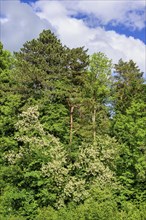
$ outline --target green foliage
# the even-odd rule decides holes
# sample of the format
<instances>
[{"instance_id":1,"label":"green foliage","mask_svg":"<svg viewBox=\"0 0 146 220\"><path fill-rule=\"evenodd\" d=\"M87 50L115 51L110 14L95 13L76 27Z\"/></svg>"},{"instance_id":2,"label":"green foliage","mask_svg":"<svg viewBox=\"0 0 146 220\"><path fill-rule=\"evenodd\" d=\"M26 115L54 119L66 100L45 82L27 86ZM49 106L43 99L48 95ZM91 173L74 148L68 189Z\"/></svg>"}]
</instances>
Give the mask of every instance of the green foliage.
<instances>
[{"instance_id":1,"label":"green foliage","mask_svg":"<svg viewBox=\"0 0 146 220\"><path fill-rule=\"evenodd\" d=\"M98 53L94 53L90 58L89 69L86 80L85 92L86 96L85 102L86 108L86 113L89 112L87 116L86 120L88 120L87 124L84 126L86 126L88 130L88 135L90 134L90 139L94 139L92 140L95 141L96 135L96 133L100 133L101 129L103 134L103 128L105 131L105 133L107 133L109 128L109 125L108 110L105 104L107 104L109 100L110 95L111 79L111 74L112 64L111 60L108 59L105 54L104 54L100 52ZM89 131L91 131L92 135L90 133Z\"/></svg>"},{"instance_id":2,"label":"green foliage","mask_svg":"<svg viewBox=\"0 0 146 220\"><path fill-rule=\"evenodd\" d=\"M11 69L12 68L13 60L11 55L9 51L4 50L3 47L2 43L0 41L0 73L1 75L3 71L6 71Z\"/></svg>"},{"instance_id":3,"label":"green foliage","mask_svg":"<svg viewBox=\"0 0 146 220\"><path fill-rule=\"evenodd\" d=\"M32 192L30 190L29 192L24 189L21 190L12 186L8 186L4 188L4 190L3 194L1 198L1 212L3 216L8 217L6 216L17 215L15 216L19 215L26 216L25 219L30 219L29 215L30 217L31 215L31 219L33 219L33 217L36 213L37 204L34 200Z\"/></svg>"},{"instance_id":4,"label":"green foliage","mask_svg":"<svg viewBox=\"0 0 146 220\"><path fill-rule=\"evenodd\" d=\"M60 220L58 219L64 220L68 219L69 220L94 220L92 219L99 220L119 220L117 219L124 220L126 219L131 220L145 220L145 204L144 203L140 205L133 204L129 202L124 202L122 205L120 211L116 202L116 200L115 196L112 191L108 187L102 188L98 186L97 186L93 188L92 189L91 197L87 199L84 203L77 206L76 204L72 203L71 202L68 206L57 211L50 207L40 210L39 211L36 220Z\"/></svg>"},{"instance_id":5,"label":"green foliage","mask_svg":"<svg viewBox=\"0 0 146 220\"><path fill-rule=\"evenodd\" d=\"M57 139L44 130L38 119L39 117L38 106L28 108L27 111L22 112L16 125L17 132L16 132L15 137L18 143L18 147L13 150L9 150L4 155L4 160L8 167L2 169L2 178L12 184L12 189L10 189L11 194L7 188L4 188L2 199L2 201L8 201L3 204L4 210L8 207L13 211L9 214L18 213L22 215L32 216L36 211L36 206L45 206L50 205L56 208L59 208L72 201L79 203L85 200L89 195L90 184L95 182L98 180L103 184L104 181L110 180L112 175L110 169L113 168L112 161L115 154L115 148L116 144L115 140L105 136L103 142L103 137L97 137L97 146L82 146L79 151L75 163L69 162L69 156L65 149ZM27 204L26 197L31 205L27 209ZM19 208L15 202L15 194L16 196L16 203L19 199ZM30 200L27 196L27 192L31 192L30 196ZM13 191L15 187L16 193ZM14 201L14 207L12 204Z\"/></svg>"},{"instance_id":6,"label":"green foliage","mask_svg":"<svg viewBox=\"0 0 146 220\"><path fill-rule=\"evenodd\" d=\"M65 105L61 103L49 103L51 102L46 99L43 99L40 104L40 109L39 107L40 113L40 120L43 125L43 126L48 132L61 140L61 142L68 143L69 141L69 111Z\"/></svg>"},{"instance_id":7,"label":"green foliage","mask_svg":"<svg viewBox=\"0 0 146 220\"><path fill-rule=\"evenodd\" d=\"M118 174L120 177L121 182L128 187L127 193L125 190L125 194L129 193L128 194L135 197L135 193L137 193L133 188L137 187L137 190L142 191L145 189L146 177L146 131L145 127L146 121L146 104L141 100L137 101L132 102L130 107L126 110L126 114L125 115L121 114L117 114L116 116L114 125L113 130L115 135L123 145L123 146L120 153L121 154L119 162ZM146 197L143 194L144 198Z\"/></svg>"},{"instance_id":8,"label":"green foliage","mask_svg":"<svg viewBox=\"0 0 146 220\"><path fill-rule=\"evenodd\" d=\"M122 147L120 153L120 158L117 164L117 174L121 183L125 187L122 191L122 199L139 199L145 201L146 199L145 191L146 179L146 131L145 127L146 121L146 113L145 92L144 88L145 88L144 80L142 77L143 74L133 61L131 60L128 62L123 62L121 59L118 64L115 65L115 79L113 87L114 87L114 100L115 114L113 118L113 122L111 130L112 135L116 137L119 142L120 142Z\"/></svg>"},{"instance_id":9,"label":"green foliage","mask_svg":"<svg viewBox=\"0 0 146 220\"><path fill-rule=\"evenodd\" d=\"M143 87L144 79L142 78L143 74L135 63L131 60L129 62L125 62L121 59L118 64L115 65L115 74L114 79L115 77L114 86L114 95L115 103L114 103L116 112L117 111L120 111L121 113L125 113L126 109L131 105L131 101L135 99L136 100L141 99Z\"/></svg>"},{"instance_id":10,"label":"green foliage","mask_svg":"<svg viewBox=\"0 0 146 220\"><path fill-rule=\"evenodd\" d=\"M14 71L14 77L16 81L16 90L21 94L25 100L31 97L36 100L40 100L40 103L42 103L43 107L41 116L45 126L52 134L59 137L65 142L73 142L73 133L76 137L76 130L80 129L78 123L79 113L78 109L80 106L83 98L82 93L82 88L85 82L85 78L88 61L88 56L83 48L76 48L70 49L65 46L62 46L61 41L57 39L55 35L48 30L46 31L44 30L39 36L39 38L25 43L23 47L18 53L15 53L15 57L17 58L16 67ZM57 104L61 109L60 113L56 112L56 108ZM47 107L44 107L44 102L48 105L49 109L46 111ZM70 112L73 107L75 110L71 116ZM50 120L48 124L48 114L49 112ZM65 130L65 126L70 131ZM57 116L54 121L54 115ZM51 117L53 120L53 126L52 124ZM70 119L72 115L72 121L72 123Z\"/></svg>"},{"instance_id":11,"label":"green foliage","mask_svg":"<svg viewBox=\"0 0 146 220\"><path fill-rule=\"evenodd\" d=\"M11 149L17 145L16 141L13 139L14 131L15 131L14 124L15 124L17 120L17 116L19 109L21 105L21 99L20 95L16 94L14 90L14 82L12 78L12 70L14 67L14 59L12 55L7 51L3 49L3 46L0 42L0 147L0 162L3 162L2 153L10 149Z\"/></svg>"},{"instance_id":12,"label":"green foliage","mask_svg":"<svg viewBox=\"0 0 146 220\"><path fill-rule=\"evenodd\" d=\"M146 131L145 127L146 121L146 97L144 80L140 71L133 61L125 62L121 60L116 64L114 78L111 74L112 62L102 53L95 53L89 57L84 47L70 49L62 45L59 39L49 30L44 30L37 38L25 43L19 52L15 54L15 59L9 52L4 50L0 42L0 160L1 164L0 177L0 187L1 191L0 204L0 218L6 220L31 220L35 219L52 220L86 220L91 219L108 220L146 220Z\"/></svg>"},{"instance_id":13,"label":"green foliage","mask_svg":"<svg viewBox=\"0 0 146 220\"><path fill-rule=\"evenodd\" d=\"M101 183L99 184L103 185L108 182L111 183L113 181L114 177L114 166L116 159L118 151L118 146L115 140L111 138L107 135L96 136L96 143L93 144L95 145L88 144L84 144L79 148L79 152L77 156L76 155L76 160L74 165L76 174L86 180L86 183L90 184L96 182Z\"/></svg>"},{"instance_id":14,"label":"green foliage","mask_svg":"<svg viewBox=\"0 0 146 220\"><path fill-rule=\"evenodd\" d=\"M64 58L65 52L64 54L65 49L60 42L53 33L49 30L44 30L39 36L39 38L25 43L23 47L18 53L14 53L18 61L14 73L16 79L19 83L16 88L19 92L23 94L27 98L31 96L37 99L42 97L44 91L49 92L49 99L54 99L53 95L56 85L59 81L61 75L65 68L64 65Z\"/></svg>"}]
</instances>

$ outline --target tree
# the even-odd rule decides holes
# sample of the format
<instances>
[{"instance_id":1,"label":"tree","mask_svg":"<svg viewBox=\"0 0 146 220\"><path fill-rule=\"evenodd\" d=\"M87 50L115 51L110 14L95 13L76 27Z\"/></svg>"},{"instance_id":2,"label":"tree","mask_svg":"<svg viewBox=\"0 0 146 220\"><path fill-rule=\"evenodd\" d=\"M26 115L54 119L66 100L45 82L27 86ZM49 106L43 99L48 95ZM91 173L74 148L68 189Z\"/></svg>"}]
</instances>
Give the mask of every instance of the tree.
<instances>
[{"instance_id":1,"label":"tree","mask_svg":"<svg viewBox=\"0 0 146 220\"><path fill-rule=\"evenodd\" d=\"M78 133L76 132L80 129L80 125L77 123L76 122L76 127L75 125L73 117L74 114L76 119L77 116L77 121L79 120L79 110L82 104L83 100L83 89L85 86L85 81L87 76L88 56L86 53L87 51L82 48L74 48L68 51L68 69L65 76L65 90L66 102L70 112L70 138L69 143L72 144L73 140L73 133ZM76 109L77 111L74 110Z\"/></svg>"},{"instance_id":2,"label":"tree","mask_svg":"<svg viewBox=\"0 0 146 220\"><path fill-rule=\"evenodd\" d=\"M70 49L62 45L56 37L52 32L48 30L42 32L37 40L33 39L31 42L26 42L20 52L15 54L18 60L15 72L14 73L15 79L17 75L17 78L18 90L25 97L27 94L27 98L33 97L33 99L38 100L43 104L43 97L46 103L46 98L47 96L48 103L52 105L52 106L57 103L61 106L63 103L64 107L64 115L69 111L70 122L68 123L69 135L69 142L72 143L73 135L73 113L75 112L75 108L80 106L81 94L83 84L88 63L88 56L83 48L76 48ZM56 130L52 131L54 135ZM62 134L57 135L60 137ZM43 118L45 118L43 114Z\"/></svg>"},{"instance_id":3,"label":"tree","mask_svg":"<svg viewBox=\"0 0 146 220\"><path fill-rule=\"evenodd\" d=\"M135 63L131 60L129 62L125 62L121 59L118 64L115 65L114 86L114 103L115 111L120 111L121 113L125 113L126 109L131 105L131 101L135 99L136 100L141 99L141 95L143 90L142 88L143 82L144 84L144 79L142 78L143 74Z\"/></svg>"},{"instance_id":4,"label":"tree","mask_svg":"<svg viewBox=\"0 0 146 220\"><path fill-rule=\"evenodd\" d=\"M2 178L7 182L6 186L3 186L1 202L2 201L4 212L4 214L6 210L11 210L10 214L16 214L18 210L18 212L23 215L28 216L30 215L33 220L38 205L41 206L48 205L57 206L59 198L61 199L61 195L65 184L68 177L69 170L67 167L66 151L58 140L43 129L43 127L38 118L39 117L38 107L30 107L19 116L19 119L16 125L17 132L15 134L15 138L18 144L14 149L8 150L3 155L3 163L8 166L3 166L1 174ZM7 190L10 189L10 192Z\"/></svg>"},{"instance_id":5,"label":"tree","mask_svg":"<svg viewBox=\"0 0 146 220\"><path fill-rule=\"evenodd\" d=\"M131 106L127 109L125 114L120 113L116 115L114 124L113 131L115 136L123 146L120 153L120 159L118 165L118 175L120 180L125 187L124 193L126 197L130 197L134 198L139 196L140 198L140 193L143 201L145 195L144 191L146 183L146 131L145 127L146 121L146 104L141 99L136 101L132 101Z\"/></svg>"},{"instance_id":6,"label":"tree","mask_svg":"<svg viewBox=\"0 0 146 220\"><path fill-rule=\"evenodd\" d=\"M13 57L10 52L3 49L3 46L1 42L0 45L0 139L1 151L5 151L7 149L12 147L14 143L13 139L14 129L15 131L14 125L16 121L16 117L18 110L21 105L21 99L20 95L16 94L14 90L14 81L12 78L12 71L14 67L15 61Z\"/></svg>"},{"instance_id":7,"label":"tree","mask_svg":"<svg viewBox=\"0 0 146 220\"><path fill-rule=\"evenodd\" d=\"M115 78L113 87L114 89L114 105L114 116L112 122L111 132L123 146L121 149L120 158L118 166L118 175L122 184L125 186L125 191L123 192L126 198L135 198L141 194L143 200L145 195L142 195L142 189L144 188L146 171L145 158L146 137L145 128L145 87L144 80L142 77L143 74L133 61L131 60L128 62L123 62L121 59L118 64L115 65Z\"/></svg>"},{"instance_id":8,"label":"tree","mask_svg":"<svg viewBox=\"0 0 146 220\"><path fill-rule=\"evenodd\" d=\"M34 39L30 41L25 43L18 53L14 53L18 61L15 72L15 78L17 75L17 80L20 86L17 88L24 96L27 95L28 97L33 96L36 98L40 98L43 94L44 91L50 92L48 94L51 101L54 97L54 92L57 82L59 85L59 80L61 76L65 69L65 65L64 61L65 55L66 57L65 49L60 42L53 33L49 30L45 30L40 34L38 39Z\"/></svg>"},{"instance_id":9,"label":"tree","mask_svg":"<svg viewBox=\"0 0 146 220\"><path fill-rule=\"evenodd\" d=\"M95 142L96 138L96 134L101 132L99 131L103 129L103 126L105 131L108 126L107 108L106 104L108 103L110 94L111 80L111 71L112 65L111 60L108 59L105 54L104 54L100 52L99 53L95 53L90 57L90 61L88 74L86 82L86 90L85 88L86 98L87 108L92 112L88 114L92 115L90 116L92 123L92 134L93 142Z\"/></svg>"},{"instance_id":10,"label":"tree","mask_svg":"<svg viewBox=\"0 0 146 220\"><path fill-rule=\"evenodd\" d=\"M76 175L80 175L78 176L86 180L86 184L93 185L96 183L101 185L102 186L115 181L115 174L116 166L115 166L119 149L119 145L114 138L109 137L111 136L105 135L100 135L96 136L96 143L92 144L87 143L89 144L83 143L83 144L79 149L74 166L75 171Z\"/></svg>"},{"instance_id":11,"label":"tree","mask_svg":"<svg viewBox=\"0 0 146 220\"><path fill-rule=\"evenodd\" d=\"M62 207L72 201L79 203L85 200L89 195L89 191L90 185L94 185L98 180L103 186L107 182L111 183L113 176L114 169L113 157L114 159L117 146L115 140L109 137L98 137L97 145L91 146L85 144L79 149L76 161L72 162L69 157L68 151L65 148L56 138L45 131L39 120L38 106L34 107L30 107L19 115L19 119L15 126L17 130L15 134L15 138L18 144L14 149L7 150L3 155L3 165L1 174L3 181L3 185L1 201L3 205L3 213L6 214L6 210L11 210L9 214L17 214L17 210L20 215L30 216L33 219L38 207L48 206L49 205L57 209Z\"/></svg>"}]
</instances>

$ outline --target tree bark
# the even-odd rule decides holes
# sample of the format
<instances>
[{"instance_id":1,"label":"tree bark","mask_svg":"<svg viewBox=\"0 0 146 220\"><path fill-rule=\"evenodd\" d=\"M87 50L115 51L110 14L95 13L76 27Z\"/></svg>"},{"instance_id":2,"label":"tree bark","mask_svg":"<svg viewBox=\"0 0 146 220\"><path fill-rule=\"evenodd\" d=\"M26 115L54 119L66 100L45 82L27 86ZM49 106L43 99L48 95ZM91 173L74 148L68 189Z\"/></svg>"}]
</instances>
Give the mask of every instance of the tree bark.
<instances>
[{"instance_id":1,"label":"tree bark","mask_svg":"<svg viewBox=\"0 0 146 220\"><path fill-rule=\"evenodd\" d=\"M97 142L96 141L96 107L94 105L93 115L92 113L92 118L93 132L93 143Z\"/></svg>"},{"instance_id":2,"label":"tree bark","mask_svg":"<svg viewBox=\"0 0 146 220\"><path fill-rule=\"evenodd\" d=\"M72 144L73 134L73 116L74 106L71 106L70 111L70 144Z\"/></svg>"}]
</instances>

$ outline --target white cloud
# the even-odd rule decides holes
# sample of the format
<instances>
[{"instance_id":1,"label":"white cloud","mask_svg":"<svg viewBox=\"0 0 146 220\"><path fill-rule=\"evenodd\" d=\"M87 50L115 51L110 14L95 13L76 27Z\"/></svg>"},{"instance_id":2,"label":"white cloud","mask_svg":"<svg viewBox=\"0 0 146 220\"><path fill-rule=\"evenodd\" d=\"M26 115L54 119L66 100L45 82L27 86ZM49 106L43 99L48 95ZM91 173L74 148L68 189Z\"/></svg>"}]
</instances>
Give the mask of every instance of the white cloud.
<instances>
[{"instance_id":1,"label":"white cloud","mask_svg":"<svg viewBox=\"0 0 146 220\"><path fill-rule=\"evenodd\" d=\"M39 33L44 29L48 29L49 28L53 29L49 22L44 20L42 20L35 14L30 6L26 4L22 3L21 4L18 0L12 1L13 0L9 0L5 1L1 1L1 8L4 18L1 17L1 23L0 38L3 43L5 48L11 50L11 51L15 51L19 50L26 41L38 37Z\"/></svg>"},{"instance_id":2,"label":"white cloud","mask_svg":"<svg viewBox=\"0 0 146 220\"><path fill-rule=\"evenodd\" d=\"M61 1L62 4L67 8L70 13L70 14L74 15L78 13L86 13L89 15L93 14L96 17L100 20L101 24L105 25L111 22L116 21L117 24L121 24L125 26L130 27L134 29L141 29L145 26L146 18L145 13L146 5L145 0L99 0L95 1L89 0L80 0L76 1L72 1L72 5L70 1Z\"/></svg>"},{"instance_id":3,"label":"white cloud","mask_svg":"<svg viewBox=\"0 0 146 220\"><path fill-rule=\"evenodd\" d=\"M8 22L8 18L2 18L1 16L0 21L0 23L3 24L7 22Z\"/></svg>"},{"instance_id":4,"label":"white cloud","mask_svg":"<svg viewBox=\"0 0 146 220\"><path fill-rule=\"evenodd\" d=\"M137 63L141 69L141 70L145 71L145 60L146 56L145 51L145 46L143 42L137 39L135 39L132 37L127 37L124 35L120 35L118 34L114 31L109 31L101 30L97 29L97 34L95 34L95 37L93 41L90 41L88 46L90 49L91 53L92 53L97 50L97 51L101 51L105 53L106 53L106 55L112 59L113 59L114 63L117 63L120 58L121 58L126 61L130 60L131 59Z\"/></svg>"},{"instance_id":5,"label":"white cloud","mask_svg":"<svg viewBox=\"0 0 146 220\"><path fill-rule=\"evenodd\" d=\"M145 61L145 44L138 39L119 34L114 31L107 31L103 28L95 25L93 29L82 19L77 19L76 15L81 13L88 14L92 19L92 16L100 20L103 25L110 22L120 23L124 23L124 26L142 29L144 25L143 13L138 13L144 9L144 1L135 1L131 0L123 1L110 1L112 0L104 1L72 1L74 0L66 1L47 1L41 0L32 4L32 8L30 5L20 3L18 0L12 1L8 1L2 2L2 9L7 20L2 22L2 41L7 49L12 50L18 50L26 40L30 40L37 37L38 35L43 29L54 28L56 34L64 44L70 47L75 47L84 46L89 49L90 54L100 51L106 53L107 56L112 59L114 63L117 63L120 58L127 61L133 59L138 64L142 71L146 72Z\"/></svg>"},{"instance_id":6,"label":"white cloud","mask_svg":"<svg viewBox=\"0 0 146 220\"><path fill-rule=\"evenodd\" d=\"M103 28L99 27L91 28L89 27L80 19L70 17L71 14L75 14L77 10L81 10L81 5L83 10L89 12L97 11L97 7L95 7L97 3L96 1L86 1L86 5L84 1L75 1L74 3L69 1L51 1L47 2L42 0L37 2L33 6L34 10L39 8L40 11L37 13L39 17L48 20L52 25L56 27L59 37L63 43L70 47L75 47L84 46L89 49L90 54L100 51L106 53L107 56L112 59L115 64L121 58L126 61L133 59L138 65L142 71L146 72L145 61L146 56L145 51L145 44L141 41L132 37L128 37L124 35L119 34L114 31L107 31ZM103 17L104 12L107 17L108 22L114 15L116 19L117 15L120 18L123 13L124 15L125 3L119 10L118 7L119 2L113 1L113 9L110 4L111 1L106 1L108 10L105 10L105 0L104 4L100 4L98 10ZM143 2L135 4L135 2L130 8L137 9L143 7Z\"/></svg>"}]
</instances>

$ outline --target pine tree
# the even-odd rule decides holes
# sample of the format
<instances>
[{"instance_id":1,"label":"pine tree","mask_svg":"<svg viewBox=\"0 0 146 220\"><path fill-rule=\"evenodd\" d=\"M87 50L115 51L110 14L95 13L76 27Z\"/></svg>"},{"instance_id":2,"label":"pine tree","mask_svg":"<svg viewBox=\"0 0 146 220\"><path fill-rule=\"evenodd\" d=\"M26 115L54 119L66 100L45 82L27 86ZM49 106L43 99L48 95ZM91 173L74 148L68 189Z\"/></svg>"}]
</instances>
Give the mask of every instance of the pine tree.
<instances>
[{"instance_id":1,"label":"pine tree","mask_svg":"<svg viewBox=\"0 0 146 220\"><path fill-rule=\"evenodd\" d=\"M70 49L65 46L64 47L52 32L48 30L42 32L37 40L33 39L31 42L26 42L20 52L15 54L18 61L14 75L16 79L18 85L17 90L23 95L25 99L32 97L31 101L35 99L36 100L40 100L41 105L44 102L49 104L54 105L54 110L57 102L61 106L64 113L61 115L60 113L60 118L65 115L64 121L66 121L66 112L69 112L70 121L67 126L66 122L65 124L68 128L69 132L69 142L72 143L73 135L73 113L75 112L74 108L79 108L81 100L82 87L85 80L84 80L88 63L88 56L83 48L76 48ZM56 131L61 131L61 127L60 129L48 130L55 135ZM44 120L45 116L46 115L41 114ZM62 133L58 134L59 137L63 135ZM43 106L41 106L42 111L43 111ZM65 132L63 136L66 136ZM49 128L51 126L46 126ZM76 115L78 115L78 111Z\"/></svg>"},{"instance_id":2,"label":"pine tree","mask_svg":"<svg viewBox=\"0 0 146 220\"><path fill-rule=\"evenodd\" d=\"M143 74L133 61L131 60L128 62L123 62L121 59L118 64L115 65L115 69L114 94L114 100L115 114L113 120L111 131L112 133L123 146L121 149L120 158L118 166L118 175L122 184L126 187L123 193L127 198L135 198L141 194L145 186L146 166L146 154L145 150L146 146L146 133L145 127L146 119L145 114L146 110L145 101L145 93L144 89L145 87L144 80L142 77ZM143 195L142 198L143 200L145 195Z\"/></svg>"},{"instance_id":3,"label":"pine tree","mask_svg":"<svg viewBox=\"0 0 146 220\"><path fill-rule=\"evenodd\" d=\"M15 73L14 73L20 86L16 87L24 96L27 95L27 97L34 96L35 98L39 98L43 95L44 91L48 93L50 100L54 99L54 91L57 83L59 84L60 78L65 69L64 59L66 55L65 49L60 42L53 33L49 30L44 30L39 36L39 38L25 43L23 47L18 53L15 53L16 58L18 60Z\"/></svg>"},{"instance_id":4,"label":"pine tree","mask_svg":"<svg viewBox=\"0 0 146 220\"><path fill-rule=\"evenodd\" d=\"M121 113L125 113L126 109L130 106L132 100L141 98L142 88L143 82L144 84L143 74L135 63L131 60L129 62L125 62L121 59L118 64L115 65L114 86L114 95L115 103L114 101L115 111L120 111Z\"/></svg>"},{"instance_id":5,"label":"pine tree","mask_svg":"<svg viewBox=\"0 0 146 220\"><path fill-rule=\"evenodd\" d=\"M88 59L88 55L85 53L87 52L84 48L80 47L82 48L76 48L69 50L68 55L68 68L65 77L65 90L66 102L69 109L70 115L70 139L69 141L71 145L73 141L73 133L76 135L80 129L80 126L78 122L79 121L80 109L82 105L84 97L83 90L84 86L85 88L85 83L87 75Z\"/></svg>"}]
</instances>

